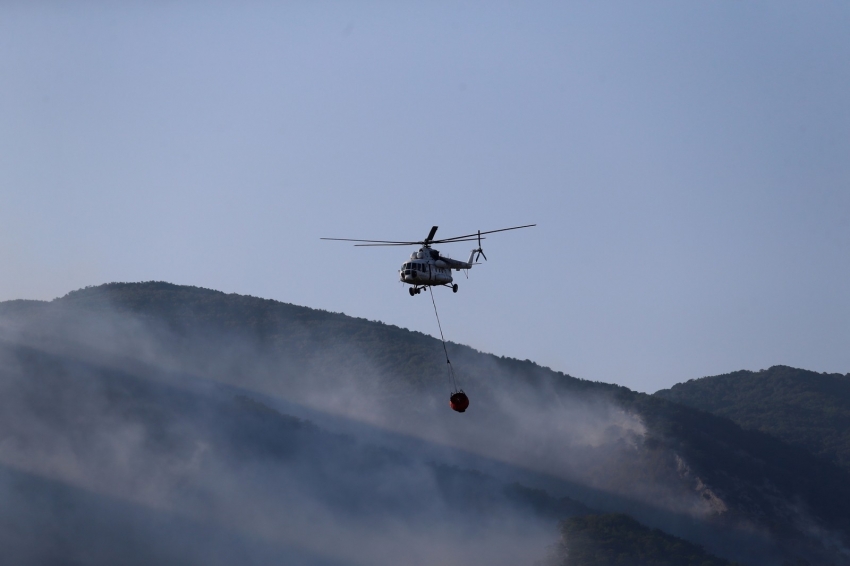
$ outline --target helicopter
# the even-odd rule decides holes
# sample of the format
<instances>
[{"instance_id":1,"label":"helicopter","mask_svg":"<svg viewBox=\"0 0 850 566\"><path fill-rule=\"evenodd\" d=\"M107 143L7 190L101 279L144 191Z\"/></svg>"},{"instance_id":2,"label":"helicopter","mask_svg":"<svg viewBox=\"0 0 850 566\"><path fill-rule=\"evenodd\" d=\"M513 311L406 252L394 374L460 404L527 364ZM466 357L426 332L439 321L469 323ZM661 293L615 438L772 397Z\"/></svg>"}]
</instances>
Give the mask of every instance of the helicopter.
<instances>
[{"instance_id":1,"label":"helicopter","mask_svg":"<svg viewBox=\"0 0 850 566\"><path fill-rule=\"evenodd\" d=\"M481 245L482 235L536 226L536 224L527 225L487 231L478 231L472 234L442 239L434 239L439 226L433 226L425 239L421 241L395 241L365 240L341 238L320 238L325 240L361 242L354 245L359 247L380 246L401 246L416 245L422 247L410 255L410 260L404 263L399 270L399 277L401 282L410 286L408 292L412 297L429 287L442 286L450 288L455 294L458 290L458 284L453 282L451 271L470 270L482 256L487 261ZM435 244L463 242L477 241L478 247L470 252L469 260L465 262L441 255L439 251L430 247Z\"/></svg>"}]
</instances>

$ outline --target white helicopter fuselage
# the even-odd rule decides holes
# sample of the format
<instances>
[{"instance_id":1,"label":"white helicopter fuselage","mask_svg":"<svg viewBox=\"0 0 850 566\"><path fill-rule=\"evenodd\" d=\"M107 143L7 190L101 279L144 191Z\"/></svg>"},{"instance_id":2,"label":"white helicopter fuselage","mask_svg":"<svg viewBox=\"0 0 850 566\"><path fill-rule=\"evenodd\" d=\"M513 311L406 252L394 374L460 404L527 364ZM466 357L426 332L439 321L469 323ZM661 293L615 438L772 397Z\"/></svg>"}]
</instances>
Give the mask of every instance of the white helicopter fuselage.
<instances>
[{"instance_id":1,"label":"white helicopter fuselage","mask_svg":"<svg viewBox=\"0 0 850 566\"><path fill-rule=\"evenodd\" d=\"M474 250L471 254L468 262L464 262L441 256L437 250L424 246L418 251L411 254L410 260L402 265L398 275L403 283L419 287L438 285L449 285L453 282L452 270L470 269L473 265Z\"/></svg>"}]
</instances>

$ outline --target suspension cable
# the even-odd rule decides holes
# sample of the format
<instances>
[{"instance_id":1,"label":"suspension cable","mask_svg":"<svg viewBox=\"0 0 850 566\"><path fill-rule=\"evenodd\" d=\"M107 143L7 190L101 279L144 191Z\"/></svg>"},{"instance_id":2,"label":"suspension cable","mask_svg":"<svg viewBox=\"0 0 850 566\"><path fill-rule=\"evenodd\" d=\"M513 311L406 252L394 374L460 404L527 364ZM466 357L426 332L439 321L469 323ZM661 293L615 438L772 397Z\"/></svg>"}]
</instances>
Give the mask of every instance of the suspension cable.
<instances>
[{"instance_id":1,"label":"suspension cable","mask_svg":"<svg viewBox=\"0 0 850 566\"><path fill-rule=\"evenodd\" d=\"M455 393L459 390L457 386L457 382L447 351L447 349L437 309L433 295L433 291L431 286L428 286L432 301L440 333L442 345L443 345L445 355L450 379Z\"/></svg>"}]
</instances>

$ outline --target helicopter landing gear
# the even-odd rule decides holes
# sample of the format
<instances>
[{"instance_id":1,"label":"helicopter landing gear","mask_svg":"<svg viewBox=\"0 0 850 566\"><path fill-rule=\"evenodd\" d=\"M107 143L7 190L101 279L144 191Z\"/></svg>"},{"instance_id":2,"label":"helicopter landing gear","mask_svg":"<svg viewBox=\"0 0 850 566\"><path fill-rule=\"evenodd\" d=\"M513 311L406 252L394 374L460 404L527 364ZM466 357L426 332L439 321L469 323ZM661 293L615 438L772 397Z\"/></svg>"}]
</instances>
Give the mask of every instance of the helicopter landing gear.
<instances>
[{"instance_id":1,"label":"helicopter landing gear","mask_svg":"<svg viewBox=\"0 0 850 566\"><path fill-rule=\"evenodd\" d=\"M423 291L433 286L423 285L424 286L410 287L408 289L410 296L418 295ZM459 288L458 284L441 283L437 285L442 286L452 289L453 293L457 293Z\"/></svg>"}]
</instances>

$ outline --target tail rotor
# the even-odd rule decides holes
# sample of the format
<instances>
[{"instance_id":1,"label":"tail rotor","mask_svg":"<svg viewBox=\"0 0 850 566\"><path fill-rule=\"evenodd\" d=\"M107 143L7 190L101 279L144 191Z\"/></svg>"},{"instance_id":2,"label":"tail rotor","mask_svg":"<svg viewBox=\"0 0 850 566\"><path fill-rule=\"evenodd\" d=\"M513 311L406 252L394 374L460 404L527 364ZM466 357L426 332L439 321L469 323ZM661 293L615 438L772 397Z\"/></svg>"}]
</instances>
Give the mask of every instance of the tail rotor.
<instances>
[{"instance_id":1,"label":"tail rotor","mask_svg":"<svg viewBox=\"0 0 850 566\"><path fill-rule=\"evenodd\" d=\"M478 248L473 251L477 254L475 258L476 263L480 257L484 257L485 261L487 260L486 255L485 255L481 246L481 232L482 231L478 230Z\"/></svg>"}]
</instances>

